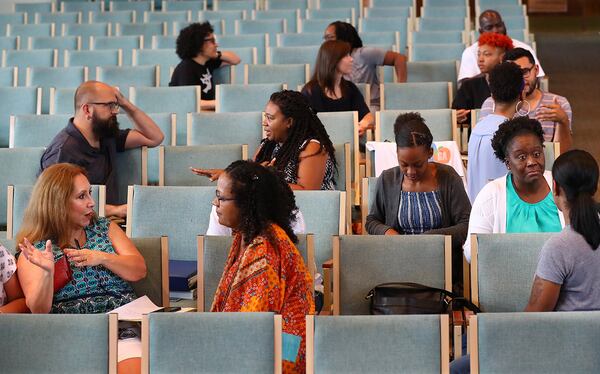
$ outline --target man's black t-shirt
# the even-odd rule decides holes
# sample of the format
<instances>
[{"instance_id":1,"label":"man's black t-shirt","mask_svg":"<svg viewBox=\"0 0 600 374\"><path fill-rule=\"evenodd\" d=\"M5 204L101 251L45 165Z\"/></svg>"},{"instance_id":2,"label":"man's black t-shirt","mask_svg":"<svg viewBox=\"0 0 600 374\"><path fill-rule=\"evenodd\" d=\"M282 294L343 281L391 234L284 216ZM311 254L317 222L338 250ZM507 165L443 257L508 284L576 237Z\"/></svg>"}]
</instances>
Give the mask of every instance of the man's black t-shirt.
<instances>
[{"instance_id":1,"label":"man's black t-shirt","mask_svg":"<svg viewBox=\"0 0 600 374\"><path fill-rule=\"evenodd\" d=\"M452 109L480 109L484 101L491 96L490 89L484 74L468 79L466 79L458 90L455 98L452 104Z\"/></svg>"},{"instance_id":2,"label":"man's black t-shirt","mask_svg":"<svg viewBox=\"0 0 600 374\"><path fill-rule=\"evenodd\" d=\"M222 60L219 58L208 60L204 66L191 59L182 60L174 70L169 86L181 86L200 85L202 88L201 98L204 100L215 100L215 92L212 75L211 73L222 65Z\"/></svg>"}]
</instances>

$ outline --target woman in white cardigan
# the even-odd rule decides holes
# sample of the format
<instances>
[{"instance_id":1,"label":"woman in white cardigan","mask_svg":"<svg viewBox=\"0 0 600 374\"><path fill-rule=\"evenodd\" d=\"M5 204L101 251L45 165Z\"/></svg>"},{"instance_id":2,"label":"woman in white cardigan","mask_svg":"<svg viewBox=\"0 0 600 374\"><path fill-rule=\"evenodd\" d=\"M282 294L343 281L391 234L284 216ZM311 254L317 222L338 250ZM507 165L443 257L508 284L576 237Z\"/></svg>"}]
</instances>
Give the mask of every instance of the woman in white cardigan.
<instances>
[{"instance_id":1,"label":"woman in white cardigan","mask_svg":"<svg viewBox=\"0 0 600 374\"><path fill-rule=\"evenodd\" d=\"M559 232L564 226L564 218L556 206L552 197L552 177L550 171L545 171L545 161L543 147L543 131L538 121L524 116L504 122L500 125L492 140L492 145L495 155L507 166L508 174L486 184L476 197L471 210L467 239L463 247L466 259L470 262L471 256L471 247L470 238L471 234L490 233L543 232Z\"/></svg>"}]
</instances>

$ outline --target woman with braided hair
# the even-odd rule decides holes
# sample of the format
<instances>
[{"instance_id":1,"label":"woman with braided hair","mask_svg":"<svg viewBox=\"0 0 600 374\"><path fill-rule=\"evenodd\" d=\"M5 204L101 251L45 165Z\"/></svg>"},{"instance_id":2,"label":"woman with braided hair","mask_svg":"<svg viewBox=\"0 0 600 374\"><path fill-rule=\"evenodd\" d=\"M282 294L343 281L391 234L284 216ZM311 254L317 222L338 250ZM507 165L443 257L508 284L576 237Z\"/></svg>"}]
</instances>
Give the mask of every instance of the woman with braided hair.
<instances>
[{"instance_id":1,"label":"woman with braided hair","mask_svg":"<svg viewBox=\"0 0 600 374\"><path fill-rule=\"evenodd\" d=\"M272 94L265 108L263 124L266 136L263 140L254 158L256 162L266 166L274 166L278 171L282 172L287 183L295 190L331 190L335 188L334 175L337 169L334 147L323 125L300 92L284 90ZM191 168L192 172L216 180L223 171L219 169L203 169Z\"/></svg>"}]
</instances>

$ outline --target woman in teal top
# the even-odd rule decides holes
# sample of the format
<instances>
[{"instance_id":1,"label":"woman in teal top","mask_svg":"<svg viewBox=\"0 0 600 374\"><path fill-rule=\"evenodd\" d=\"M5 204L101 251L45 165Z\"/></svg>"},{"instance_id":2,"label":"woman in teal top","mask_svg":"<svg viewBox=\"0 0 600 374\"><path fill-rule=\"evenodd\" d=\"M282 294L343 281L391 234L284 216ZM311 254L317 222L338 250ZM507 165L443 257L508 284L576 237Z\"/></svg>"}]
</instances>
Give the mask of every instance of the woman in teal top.
<instances>
[{"instance_id":1,"label":"woman in teal top","mask_svg":"<svg viewBox=\"0 0 600 374\"><path fill-rule=\"evenodd\" d=\"M42 172L35 185L20 229L16 237L18 248L24 256L19 256L18 265L19 278L25 297L26 303L32 313L104 313L129 302L135 298L132 288L127 282L141 280L146 274L145 261L133 244L118 226L104 218L97 219L94 210L95 203L90 194L91 188L84 169L75 165L63 163L53 165ZM60 281L61 269L70 270L71 276Z\"/></svg>"},{"instance_id":2,"label":"woman in teal top","mask_svg":"<svg viewBox=\"0 0 600 374\"><path fill-rule=\"evenodd\" d=\"M506 180L507 197L506 212L506 233L513 233L544 232L557 232L561 231L562 227L559 217L557 207L552 196L552 192L548 192L545 198L538 202L534 203L527 202L521 199L517 193L513 184L512 174L508 174Z\"/></svg>"}]
</instances>

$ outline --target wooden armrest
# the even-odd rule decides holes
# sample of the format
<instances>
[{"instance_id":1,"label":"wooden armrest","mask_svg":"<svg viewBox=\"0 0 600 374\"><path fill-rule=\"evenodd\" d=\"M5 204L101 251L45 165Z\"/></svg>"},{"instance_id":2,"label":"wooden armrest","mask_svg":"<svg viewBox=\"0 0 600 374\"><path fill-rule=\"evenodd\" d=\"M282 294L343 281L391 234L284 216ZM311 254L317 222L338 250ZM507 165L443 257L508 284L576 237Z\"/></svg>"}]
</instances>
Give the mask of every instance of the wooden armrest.
<instances>
[{"instance_id":1,"label":"wooden armrest","mask_svg":"<svg viewBox=\"0 0 600 374\"><path fill-rule=\"evenodd\" d=\"M333 259L330 259L326 261L322 264L323 269L331 269L333 266Z\"/></svg>"}]
</instances>

